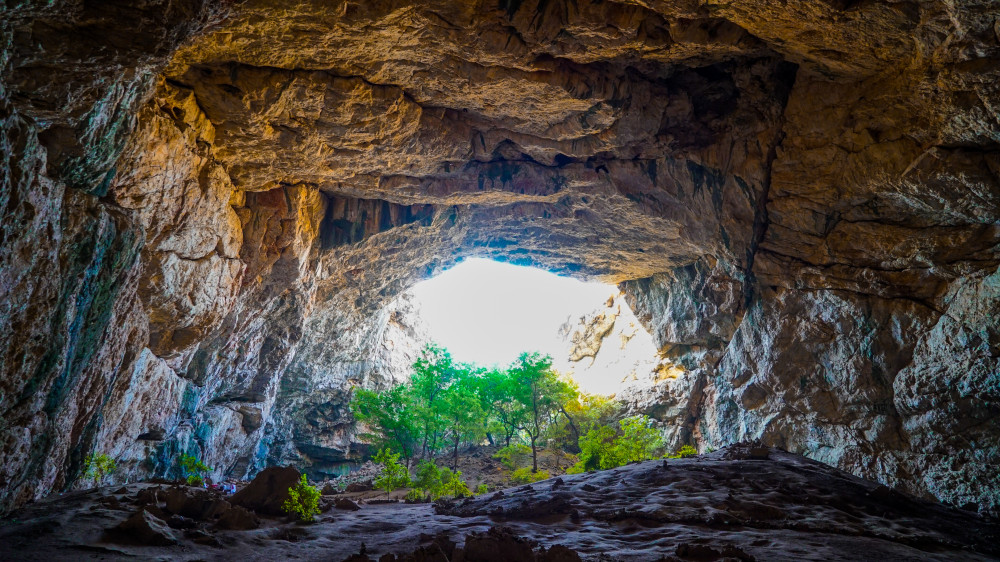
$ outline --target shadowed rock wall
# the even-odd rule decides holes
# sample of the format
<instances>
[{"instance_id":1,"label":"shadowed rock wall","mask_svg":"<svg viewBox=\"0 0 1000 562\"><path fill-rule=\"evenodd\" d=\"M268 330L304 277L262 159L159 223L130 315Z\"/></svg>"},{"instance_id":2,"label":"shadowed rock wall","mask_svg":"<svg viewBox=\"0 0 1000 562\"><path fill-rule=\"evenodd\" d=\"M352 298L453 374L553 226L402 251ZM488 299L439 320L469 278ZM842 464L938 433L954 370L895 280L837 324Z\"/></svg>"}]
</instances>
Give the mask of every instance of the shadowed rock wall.
<instances>
[{"instance_id":1,"label":"shadowed rock wall","mask_svg":"<svg viewBox=\"0 0 1000 562\"><path fill-rule=\"evenodd\" d=\"M678 428L672 436L712 447L755 436L862 475L948 501L995 511L1000 484L988 461L999 454L996 295L1000 138L1000 26L990 2L561 2L342 2L249 0L235 4L76 2L7 8L1 22L0 134L5 162L0 179L0 330L7 336L0 350L0 510L73 484L91 450L119 458L121 479L172 473L177 452L197 452L219 475L249 475L268 462L294 462L322 473L358 453L344 408L352 385L382 386L399 377L420 330L399 321L404 289L468 256L492 257L620 284L673 373L632 402Z\"/></svg>"}]
</instances>

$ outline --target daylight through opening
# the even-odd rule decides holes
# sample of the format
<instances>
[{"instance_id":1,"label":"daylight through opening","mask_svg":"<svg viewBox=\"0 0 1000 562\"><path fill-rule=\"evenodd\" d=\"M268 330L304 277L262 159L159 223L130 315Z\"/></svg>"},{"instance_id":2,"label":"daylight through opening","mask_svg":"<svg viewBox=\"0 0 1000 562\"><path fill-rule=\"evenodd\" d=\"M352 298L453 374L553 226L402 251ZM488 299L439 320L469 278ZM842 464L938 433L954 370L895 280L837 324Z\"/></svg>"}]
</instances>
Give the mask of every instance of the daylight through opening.
<instances>
[{"instance_id":1,"label":"daylight through opening","mask_svg":"<svg viewBox=\"0 0 1000 562\"><path fill-rule=\"evenodd\" d=\"M648 379L657 366L657 350L650 335L637 320L616 285L564 277L541 269L513 265L480 258L471 258L431 279L419 283L410 290L410 296L430 339L448 350L456 361L488 366L504 366L513 362L521 352L538 352L552 357L555 369L574 380L584 392L608 395L619 393L626 386L639 384Z\"/></svg>"}]
</instances>

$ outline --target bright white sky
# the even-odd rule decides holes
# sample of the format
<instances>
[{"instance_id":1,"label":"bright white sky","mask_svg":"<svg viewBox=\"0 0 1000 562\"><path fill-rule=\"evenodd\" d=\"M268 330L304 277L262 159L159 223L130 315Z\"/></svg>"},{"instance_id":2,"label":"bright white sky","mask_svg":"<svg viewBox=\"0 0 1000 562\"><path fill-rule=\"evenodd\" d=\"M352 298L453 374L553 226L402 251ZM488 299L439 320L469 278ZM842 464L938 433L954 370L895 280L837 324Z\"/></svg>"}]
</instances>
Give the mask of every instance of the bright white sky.
<instances>
[{"instance_id":1,"label":"bright white sky","mask_svg":"<svg viewBox=\"0 0 1000 562\"><path fill-rule=\"evenodd\" d=\"M436 277L419 283L411 289L434 341L448 349L456 360L484 365L498 364L505 367L523 351L537 351L558 358L566 354L567 344L560 342L559 327L570 317L577 317L601 306L610 296L618 294L618 288L612 285L575 280L538 269L511 265L478 258L471 258Z\"/></svg>"}]
</instances>

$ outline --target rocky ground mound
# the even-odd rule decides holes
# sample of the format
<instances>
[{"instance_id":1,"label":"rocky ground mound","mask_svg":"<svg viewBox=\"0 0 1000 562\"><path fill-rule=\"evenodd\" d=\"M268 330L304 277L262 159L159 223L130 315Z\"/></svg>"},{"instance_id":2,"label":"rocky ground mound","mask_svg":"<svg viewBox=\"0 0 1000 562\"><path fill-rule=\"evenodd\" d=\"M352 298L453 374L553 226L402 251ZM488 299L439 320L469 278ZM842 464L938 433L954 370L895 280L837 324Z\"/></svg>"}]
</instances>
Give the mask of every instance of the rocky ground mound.
<instances>
[{"instance_id":1,"label":"rocky ground mound","mask_svg":"<svg viewBox=\"0 0 1000 562\"><path fill-rule=\"evenodd\" d=\"M258 494L287 469L270 469L235 496L183 486L144 483L90 490L51 498L27 506L0 522L0 559L58 561L95 557L105 560L132 558L170 560L275 560L292 559L363 562L442 561L520 561L559 562L581 560L993 560L1000 556L1000 526L996 521L903 494L808 459L773 449L736 446L690 459L649 461L591 474L567 475L470 499L433 504L406 504L373 498L351 503L346 494L322 496L323 513L314 524L306 525L268 514Z\"/></svg>"}]
</instances>

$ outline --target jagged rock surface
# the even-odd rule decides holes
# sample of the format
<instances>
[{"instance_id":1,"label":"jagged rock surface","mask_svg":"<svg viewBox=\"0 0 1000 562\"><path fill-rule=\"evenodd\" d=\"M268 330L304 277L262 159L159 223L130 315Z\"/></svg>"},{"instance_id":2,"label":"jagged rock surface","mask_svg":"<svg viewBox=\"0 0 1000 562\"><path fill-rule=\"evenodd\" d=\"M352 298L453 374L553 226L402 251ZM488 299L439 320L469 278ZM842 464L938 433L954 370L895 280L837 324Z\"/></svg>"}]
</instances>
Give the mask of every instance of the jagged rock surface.
<instances>
[{"instance_id":1,"label":"jagged rock surface","mask_svg":"<svg viewBox=\"0 0 1000 562\"><path fill-rule=\"evenodd\" d=\"M1000 489L989 462L1000 454L996 292L1000 206L1000 35L996 7L984 0L879 3L813 0L709 2L343 2L250 0L232 4L228 17L200 2L63 2L5 7L0 22L0 251L0 510L72 486L91 450L118 457L123 478L172 473L177 452L197 452L218 476L252 474L269 460L294 460L322 472L351 455L351 424L342 418L347 388L390 383L408 358L387 345L419 338L410 327L392 327L394 299L408 287L471 254L539 265L568 274L619 283L673 371L635 404L683 428L678 434L711 447L755 437L911 491L996 512Z\"/></svg>"},{"instance_id":2,"label":"jagged rock surface","mask_svg":"<svg viewBox=\"0 0 1000 562\"><path fill-rule=\"evenodd\" d=\"M164 489L148 483L76 492L47 499L16 511L16 520L0 527L0 558L52 562L97 555L106 560L218 558L259 561L291 558L353 562L381 560L467 560L509 562L601 561L614 560L621 562L755 560L851 561L872 559L891 561L988 561L999 555L997 522L966 511L909 496L803 457L761 447L735 446L689 459L647 461L593 473L563 476L458 501L444 499L435 504L386 503L384 498L355 505L344 497L322 499L352 508L325 511L310 526L278 517L256 516L240 507L227 508L219 517L209 512L187 518L171 513L169 503L157 498ZM117 526L133 532L126 537L114 532ZM206 491L188 488L191 495Z\"/></svg>"}]
</instances>

